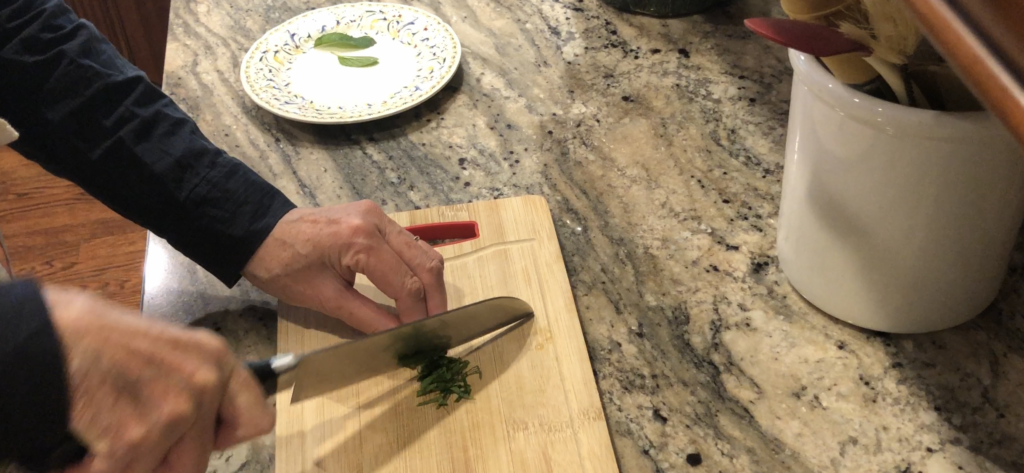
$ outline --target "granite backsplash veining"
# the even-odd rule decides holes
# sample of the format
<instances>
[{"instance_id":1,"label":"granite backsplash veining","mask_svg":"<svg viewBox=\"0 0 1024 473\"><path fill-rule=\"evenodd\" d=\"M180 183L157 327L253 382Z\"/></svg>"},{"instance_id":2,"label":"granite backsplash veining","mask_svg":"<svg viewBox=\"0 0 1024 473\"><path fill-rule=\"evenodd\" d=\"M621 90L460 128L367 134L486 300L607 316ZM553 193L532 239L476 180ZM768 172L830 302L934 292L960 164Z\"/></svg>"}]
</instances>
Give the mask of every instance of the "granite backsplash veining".
<instances>
[{"instance_id":1,"label":"granite backsplash veining","mask_svg":"<svg viewBox=\"0 0 1024 473\"><path fill-rule=\"evenodd\" d=\"M777 267L775 242L791 75L784 51L754 37L742 25L743 17L779 15L777 0L736 0L698 16L658 19L624 14L596 0L429 0L408 2L433 12L452 25L465 48L459 73L439 95L413 111L375 122L350 126L312 126L282 120L258 108L242 91L237 71L243 54L266 30L305 10L330 5L323 0L173 0L164 87L213 140L304 205L328 205L368 198L391 212L527 194L546 196L552 211L620 464L623 472L1024 472L1024 303L1020 292L1024 254L1017 249L1000 300L975 321L951 330L929 335L892 336L859 330L820 313L795 293ZM246 357L267 356L275 352L273 300L246 285L230 291L154 237L147 255L145 309L155 315L218 329ZM273 437L268 437L216 456L210 471L273 471Z\"/></svg>"}]
</instances>

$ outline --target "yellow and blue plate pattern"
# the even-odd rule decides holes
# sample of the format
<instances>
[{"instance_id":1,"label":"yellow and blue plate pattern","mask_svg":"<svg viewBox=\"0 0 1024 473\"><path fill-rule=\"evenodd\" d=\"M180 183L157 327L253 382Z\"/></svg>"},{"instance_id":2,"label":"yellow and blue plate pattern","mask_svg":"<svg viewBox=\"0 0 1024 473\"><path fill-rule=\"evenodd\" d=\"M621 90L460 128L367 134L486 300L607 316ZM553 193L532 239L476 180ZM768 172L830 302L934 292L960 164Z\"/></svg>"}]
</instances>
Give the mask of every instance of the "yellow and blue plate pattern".
<instances>
[{"instance_id":1,"label":"yellow and blue plate pattern","mask_svg":"<svg viewBox=\"0 0 1024 473\"><path fill-rule=\"evenodd\" d=\"M417 106L441 90L455 74L461 58L461 46L453 29L438 17L421 9L399 4L363 2L336 5L303 13L270 30L250 48L241 63L241 79L244 90L259 106L276 115L300 122L323 124L340 124L364 122L393 115ZM342 100L323 99L304 94L296 84L295 69L303 55L312 53L314 42L321 34L339 32L357 36L369 35L379 43L389 42L390 50L409 48L402 56L409 61L401 80L390 88L363 101L356 97L360 89L349 84L336 84L337 89L350 96ZM340 71L350 74L365 74L361 72ZM372 76L361 76L369 80L373 80ZM360 76L354 76L353 81L358 81Z\"/></svg>"}]
</instances>

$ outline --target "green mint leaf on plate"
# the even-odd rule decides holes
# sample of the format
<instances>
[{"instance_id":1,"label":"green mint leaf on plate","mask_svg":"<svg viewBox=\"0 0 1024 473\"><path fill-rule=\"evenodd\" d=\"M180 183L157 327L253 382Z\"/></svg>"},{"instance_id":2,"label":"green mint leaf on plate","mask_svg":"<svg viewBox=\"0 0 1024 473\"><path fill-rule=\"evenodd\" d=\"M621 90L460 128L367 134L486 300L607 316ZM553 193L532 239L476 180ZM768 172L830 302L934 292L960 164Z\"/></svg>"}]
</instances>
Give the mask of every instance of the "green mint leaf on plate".
<instances>
[{"instance_id":1,"label":"green mint leaf on plate","mask_svg":"<svg viewBox=\"0 0 1024 473\"><path fill-rule=\"evenodd\" d=\"M378 64L378 59L374 57L354 56L338 56L338 61L342 66L353 67L366 67Z\"/></svg>"},{"instance_id":2,"label":"green mint leaf on plate","mask_svg":"<svg viewBox=\"0 0 1024 473\"><path fill-rule=\"evenodd\" d=\"M355 50L368 48L376 44L375 40L369 36L363 36L358 38L342 33L327 33L317 38L314 43L314 48L325 49L353 49Z\"/></svg>"}]
</instances>

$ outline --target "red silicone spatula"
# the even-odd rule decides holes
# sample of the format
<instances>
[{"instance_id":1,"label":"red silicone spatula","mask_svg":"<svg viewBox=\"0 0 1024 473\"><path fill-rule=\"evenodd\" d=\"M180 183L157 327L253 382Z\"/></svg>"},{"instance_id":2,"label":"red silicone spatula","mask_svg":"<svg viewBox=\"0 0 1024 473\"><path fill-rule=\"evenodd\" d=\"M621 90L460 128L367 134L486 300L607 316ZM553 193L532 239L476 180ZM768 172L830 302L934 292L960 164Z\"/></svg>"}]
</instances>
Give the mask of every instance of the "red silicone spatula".
<instances>
[{"instance_id":1,"label":"red silicone spatula","mask_svg":"<svg viewBox=\"0 0 1024 473\"><path fill-rule=\"evenodd\" d=\"M858 53L863 55L866 62L875 68L892 89L902 105L911 105L904 80L895 65L874 56L871 48L847 37L840 31L825 26L797 20L774 18L751 18L744 21L748 29L773 42L804 53L819 57L826 57L850 53ZM923 108L929 108L928 103L920 92L915 90L915 98Z\"/></svg>"},{"instance_id":2,"label":"red silicone spatula","mask_svg":"<svg viewBox=\"0 0 1024 473\"><path fill-rule=\"evenodd\" d=\"M747 28L765 38L786 47L819 57L827 57L850 53L861 53L865 55L871 55L872 51L869 47L847 37L839 31L824 26L796 20L776 18L751 18L743 21Z\"/></svg>"}]
</instances>

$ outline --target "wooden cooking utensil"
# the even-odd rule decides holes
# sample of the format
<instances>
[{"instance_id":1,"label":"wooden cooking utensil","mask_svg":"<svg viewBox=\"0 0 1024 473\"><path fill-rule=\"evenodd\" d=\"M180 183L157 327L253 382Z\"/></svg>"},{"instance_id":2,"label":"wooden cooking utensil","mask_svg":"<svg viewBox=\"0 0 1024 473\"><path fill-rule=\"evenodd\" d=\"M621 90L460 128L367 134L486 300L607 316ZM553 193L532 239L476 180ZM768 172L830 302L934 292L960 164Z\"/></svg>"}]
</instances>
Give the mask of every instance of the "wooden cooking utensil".
<instances>
[{"instance_id":1,"label":"wooden cooking utensil","mask_svg":"<svg viewBox=\"0 0 1024 473\"><path fill-rule=\"evenodd\" d=\"M894 65L875 56L871 48L847 37L839 31L828 27L796 20L776 18L751 18L744 21L747 27L764 38L789 48L819 57L828 57L844 54L861 54L867 62L879 72L895 93L901 105L911 105L905 81L902 75ZM924 108L930 108L926 100L919 90L914 90L915 100Z\"/></svg>"},{"instance_id":2,"label":"wooden cooking utensil","mask_svg":"<svg viewBox=\"0 0 1024 473\"><path fill-rule=\"evenodd\" d=\"M781 0L782 10L792 19L832 27L837 27L840 23L863 15L859 9L862 5L856 0ZM838 80L860 91L874 95L890 95L876 89L882 88L883 83L880 79L877 71L856 54L841 54L836 56L820 57L821 61Z\"/></svg>"},{"instance_id":3,"label":"wooden cooking utensil","mask_svg":"<svg viewBox=\"0 0 1024 473\"><path fill-rule=\"evenodd\" d=\"M777 18L749 18L744 21L745 26L754 32L763 37L786 47L819 57L829 57L842 54L853 53L868 55L873 54L871 48L859 42L852 40L836 30L820 25L796 20Z\"/></svg>"}]
</instances>

